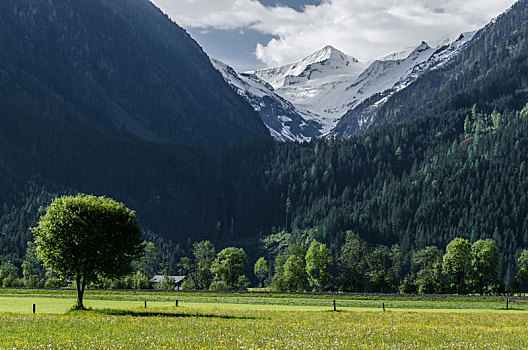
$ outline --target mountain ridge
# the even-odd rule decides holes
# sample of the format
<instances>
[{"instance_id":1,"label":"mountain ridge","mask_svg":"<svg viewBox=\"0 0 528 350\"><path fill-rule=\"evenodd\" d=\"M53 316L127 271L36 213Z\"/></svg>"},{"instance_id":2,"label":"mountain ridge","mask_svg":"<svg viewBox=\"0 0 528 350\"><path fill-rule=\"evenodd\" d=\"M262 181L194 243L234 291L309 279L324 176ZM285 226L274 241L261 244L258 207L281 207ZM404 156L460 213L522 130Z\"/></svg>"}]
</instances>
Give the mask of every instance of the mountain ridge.
<instances>
[{"instance_id":1,"label":"mountain ridge","mask_svg":"<svg viewBox=\"0 0 528 350\"><path fill-rule=\"evenodd\" d=\"M319 131L320 125L314 121L307 120L302 116L308 114L308 112L298 110L289 102L275 93L272 86L253 75L249 74L239 74L231 67L226 64L211 58L214 67L222 74L224 78L234 90L246 100L260 116L273 138L282 141L297 141L301 142L308 141L313 137L321 136Z\"/></svg>"},{"instance_id":2,"label":"mountain ridge","mask_svg":"<svg viewBox=\"0 0 528 350\"><path fill-rule=\"evenodd\" d=\"M440 67L457 55L472 39L476 32L462 33L454 42L444 41L437 47L431 47L424 41L412 49L389 54L367 65L329 45L296 62L281 66L241 73L237 73L239 77L264 82L264 88L269 90L268 95L276 96L290 103L301 118L318 128L318 133L312 133L312 136L327 136L348 137L364 132L369 126L375 113L394 93L407 87L426 72ZM306 134L296 135L290 132L288 137L280 136L276 128L271 132L275 139L306 140ZM264 116L266 125L276 124L280 123L280 116L271 112ZM239 86L235 89L242 95L252 94ZM260 112L262 103L257 106L252 102L255 111Z\"/></svg>"},{"instance_id":3,"label":"mountain ridge","mask_svg":"<svg viewBox=\"0 0 528 350\"><path fill-rule=\"evenodd\" d=\"M4 0L0 14L1 55L0 69L6 77L2 90L6 99L16 101L15 91L25 95L24 103L38 109L40 115L56 118L75 119L97 127L131 137L138 137L146 140L203 145L211 149L223 147L229 143L249 137L265 138L269 137L258 115L222 79L198 44L180 27L174 23L148 0L134 0L54 1ZM203 90L212 91L203 95Z\"/></svg>"}]
</instances>

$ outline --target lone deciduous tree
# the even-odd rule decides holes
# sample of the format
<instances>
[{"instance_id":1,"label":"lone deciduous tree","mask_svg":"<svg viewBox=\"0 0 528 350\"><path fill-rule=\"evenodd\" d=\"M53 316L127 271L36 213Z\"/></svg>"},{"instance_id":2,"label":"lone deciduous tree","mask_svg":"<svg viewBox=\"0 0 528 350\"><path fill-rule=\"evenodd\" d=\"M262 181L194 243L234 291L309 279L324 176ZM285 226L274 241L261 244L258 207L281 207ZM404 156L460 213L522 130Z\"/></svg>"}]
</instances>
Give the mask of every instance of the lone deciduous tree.
<instances>
[{"instance_id":1,"label":"lone deciduous tree","mask_svg":"<svg viewBox=\"0 0 528 350\"><path fill-rule=\"evenodd\" d=\"M144 243L141 238L141 231L134 212L127 208L122 204L108 198L80 194L76 196L65 196L55 199L50 205L36 227L32 228L37 248L37 253L47 268L53 271L61 277L74 280L77 288L77 298L76 309L84 309L83 300L85 288L89 283L95 283L101 278L115 278L131 273L131 262L138 258L143 251Z\"/></svg>"}]
</instances>

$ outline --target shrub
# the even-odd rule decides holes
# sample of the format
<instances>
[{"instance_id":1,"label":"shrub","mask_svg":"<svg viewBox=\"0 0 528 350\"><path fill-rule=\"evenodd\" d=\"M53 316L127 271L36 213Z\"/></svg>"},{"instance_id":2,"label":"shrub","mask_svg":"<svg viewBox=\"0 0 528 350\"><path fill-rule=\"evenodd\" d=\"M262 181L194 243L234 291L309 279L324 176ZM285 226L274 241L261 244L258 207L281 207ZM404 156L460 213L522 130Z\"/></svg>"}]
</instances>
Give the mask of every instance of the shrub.
<instances>
[{"instance_id":1,"label":"shrub","mask_svg":"<svg viewBox=\"0 0 528 350\"><path fill-rule=\"evenodd\" d=\"M210 289L212 291L228 291L230 290L226 282L222 280L223 281L215 281L211 284Z\"/></svg>"}]
</instances>

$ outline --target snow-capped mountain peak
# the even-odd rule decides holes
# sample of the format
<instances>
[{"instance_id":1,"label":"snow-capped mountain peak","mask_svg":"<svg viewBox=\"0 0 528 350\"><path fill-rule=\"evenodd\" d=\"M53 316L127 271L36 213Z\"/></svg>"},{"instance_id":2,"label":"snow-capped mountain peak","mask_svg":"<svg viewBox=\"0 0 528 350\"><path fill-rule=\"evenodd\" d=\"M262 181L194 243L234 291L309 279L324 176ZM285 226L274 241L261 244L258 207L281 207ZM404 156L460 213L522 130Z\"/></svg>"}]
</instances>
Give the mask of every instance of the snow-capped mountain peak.
<instances>
[{"instance_id":1,"label":"snow-capped mountain peak","mask_svg":"<svg viewBox=\"0 0 528 350\"><path fill-rule=\"evenodd\" d=\"M355 58L347 55L330 45L328 45L323 48L319 50L307 57L301 61L306 66L315 63L320 63L324 62L329 61L336 64L343 64L347 66L354 63L360 62Z\"/></svg>"},{"instance_id":2,"label":"snow-capped mountain peak","mask_svg":"<svg viewBox=\"0 0 528 350\"><path fill-rule=\"evenodd\" d=\"M347 55L330 45L328 45L323 48L306 57L296 62L283 66L248 72L247 74L255 75L268 83L276 89L282 87L301 83L318 78L343 74L353 75L357 77L366 66L359 62L356 58Z\"/></svg>"},{"instance_id":3,"label":"snow-capped mountain peak","mask_svg":"<svg viewBox=\"0 0 528 350\"><path fill-rule=\"evenodd\" d=\"M422 42L419 46L415 48L414 52L419 53L431 48L425 41L422 41Z\"/></svg>"},{"instance_id":4,"label":"snow-capped mountain peak","mask_svg":"<svg viewBox=\"0 0 528 350\"><path fill-rule=\"evenodd\" d=\"M402 57L402 54L395 53L387 55L384 60L377 60L362 73L355 83L350 86L348 90L349 95L353 102L353 106L340 121L336 129L339 136L348 136L360 133L368 127L375 113L394 93L407 87L426 72L440 68L461 52L466 45L474 36L476 32L468 32L460 35L458 39L452 42L444 41L438 47L432 48L425 41L411 51L408 56L402 59L390 59L390 57Z\"/></svg>"},{"instance_id":5,"label":"snow-capped mountain peak","mask_svg":"<svg viewBox=\"0 0 528 350\"><path fill-rule=\"evenodd\" d=\"M368 65L344 53L332 46L328 45L298 61L287 65L242 73L238 73L228 67L215 64L233 88L246 98L259 113L272 134L278 139L305 140L313 136L329 134L343 118L345 123L350 122L350 127L340 127L344 132L338 134L347 136L362 132L372 120L373 113L387 101L392 94L405 88L426 72L441 67L457 55L474 36L474 32L462 33L456 41L442 40L432 46L424 41L417 46L388 54ZM294 130L301 131L301 135L296 136ZM273 114L279 113L278 119Z\"/></svg>"},{"instance_id":6,"label":"snow-capped mountain peak","mask_svg":"<svg viewBox=\"0 0 528 350\"><path fill-rule=\"evenodd\" d=\"M299 109L310 111L310 116L315 116L317 121L323 126L321 130L323 134L329 131L336 125L337 121L350 107L347 102L341 103L346 87L356 80L367 65L353 57L345 54L332 46L328 45L303 59L293 63L279 67L264 69L246 73L269 83L277 94L289 101Z\"/></svg>"}]
</instances>

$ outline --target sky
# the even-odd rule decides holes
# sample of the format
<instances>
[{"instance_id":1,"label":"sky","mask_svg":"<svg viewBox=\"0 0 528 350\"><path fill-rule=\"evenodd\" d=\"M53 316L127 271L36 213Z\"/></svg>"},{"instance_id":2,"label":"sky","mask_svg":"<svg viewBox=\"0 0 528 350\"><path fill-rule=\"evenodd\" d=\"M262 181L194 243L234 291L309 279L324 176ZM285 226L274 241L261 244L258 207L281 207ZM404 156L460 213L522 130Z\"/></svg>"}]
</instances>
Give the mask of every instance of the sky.
<instances>
[{"instance_id":1,"label":"sky","mask_svg":"<svg viewBox=\"0 0 528 350\"><path fill-rule=\"evenodd\" d=\"M423 40L431 44L448 39L455 40L461 33L480 29L511 6L515 0L305 0L150 0L179 25L185 28L210 56L225 62L238 70L243 71L281 65L296 61L327 45L331 45L347 54L364 61L369 61L388 53L419 45Z\"/></svg>"}]
</instances>

